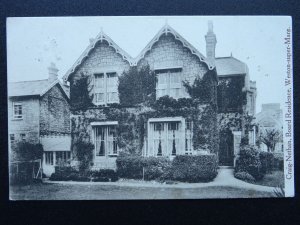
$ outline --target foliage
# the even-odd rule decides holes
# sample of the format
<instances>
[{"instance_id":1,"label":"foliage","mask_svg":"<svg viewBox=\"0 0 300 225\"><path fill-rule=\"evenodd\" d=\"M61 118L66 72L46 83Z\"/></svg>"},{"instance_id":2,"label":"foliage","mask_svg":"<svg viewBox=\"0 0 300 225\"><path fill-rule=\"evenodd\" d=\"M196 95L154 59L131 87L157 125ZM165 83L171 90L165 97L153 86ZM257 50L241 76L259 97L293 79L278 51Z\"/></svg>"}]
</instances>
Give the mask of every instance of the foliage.
<instances>
[{"instance_id":1,"label":"foliage","mask_svg":"<svg viewBox=\"0 0 300 225\"><path fill-rule=\"evenodd\" d=\"M188 82L184 80L183 85L186 89L188 93L193 99L197 99L199 102L203 104L212 103L216 104L216 79L217 79L216 75L216 71L215 69L213 70L209 70L204 74L202 78L200 78L200 76L196 77L192 85Z\"/></svg>"},{"instance_id":2,"label":"foliage","mask_svg":"<svg viewBox=\"0 0 300 225\"><path fill-rule=\"evenodd\" d=\"M17 143L15 148L13 148L13 151L14 159L20 161L29 161L38 159L42 159L43 152L43 148L42 144L33 144L28 142L22 141L21 141Z\"/></svg>"},{"instance_id":3,"label":"foliage","mask_svg":"<svg viewBox=\"0 0 300 225\"><path fill-rule=\"evenodd\" d=\"M258 180L262 179L265 174L263 172L261 163L259 155L259 152L255 146L251 145L244 145L246 146L241 146L239 156L236 162L235 173L240 172L247 172L251 175L257 180Z\"/></svg>"},{"instance_id":4,"label":"foliage","mask_svg":"<svg viewBox=\"0 0 300 225\"><path fill-rule=\"evenodd\" d=\"M271 173L273 171L274 165L274 154L269 152L261 152L260 151L259 156L261 163L262 167L262 171L264 174Z\"/></svg>"},{"instance_id":5,"label":"foliage","mask_svg":"<svg viewBox=\"0 0 300 225\"><path fill-rule=\"evenodd\" d=\"M92 82L90 76L86 74L82 73L78 80L74 80L74 85L71 85L70 98L71 106L71 110L85 110L92 106L93 95L89 94L92 87Z\"/></svg>"},{"instance_id":6,"label":"foliage","mask_svg":"<svg viewBox=\"0 0 300 225\"><path fill-rule=\"evenodd\" d=\"M279 186L277 187L273 190L274 192L275 197L281 198L285 197L285 191L283 187L284 186Z\"/></svg>"},{"instance_id":7,"label":"foliage","mask_svg":"<svg viewBox=\"0 0 300 225\"><path fill-rule=\"evenodd\" d=\"M210 154L206 155L180 155L176 156L172 162L172 165L166 170L164 174L161 178L161 180L172 180L186 182L207 182L213 180L217 175L217 156L214 154Z\"/></svg>"},{"instance_id":8,"label":"foliage","mask_svg":"<svg viewBox=\"0 0 300 225\"><path fill-rule=\"evenodd\" d=\"M99 169L101 170L90 171L90 173L91 181L98 182L106 182L110 181L114 182L118 180L118 178L117 174L114 170L110 169Z\"/></svg>"},{"instance_id":9,"label":"foliage","mask_svg":"<svg viewBox=\"0 0 300 225\"><path fill-rule=\"evenodd\" d=\"M246 93L247 92L243 91L244 85L244 77L232 77L228 78L219 78L217 96L218 112L220 113L224 113L237 112L242 113L243 109L243 107L246 103Z\"/></svg>"},{"instance_id":10,"label":"foliage","mask_svg":"<svg viewBox=\"0 0 300 225\"><path fill-rule=\"evenodd\" d=\"M142 103L146 101L155 99L155 95L156 77L155 72L151 71L149 65L148 65L141 68L133 67L130 68L129 71L125 71L119 78L118 93L119 91L120 104L124 106L133 106Z\"/></svg>"},{"instance_id":11,"label":"foliage","mask_svg":"<svg viewBox=\"0 0 300 225\"><path fill-rule=\"evenodd\" d=\"M282 136L281 132L277 129L267 129L261 133L259 137L260 141L266 145L267 147L267 151L270 152L274 152L275 148L275 146L278 142L282 140Z\"/></svg>"},{"instance_id":12,"label":"foliage","mask_svg":"<svg viewBox=\"0 0 300 225\"><path fill-rule=\"evenodd\" d=\"M75 181L79 179L79 171L74 168L75 167L67 166L56 166L55 168L55 172L51 174L49 180L54 181L68 181L72 180Z\"/></svg>"},{"instance_id":13,"label":"foliage","mask_svg":"<svg viewBox=\"0 0 300 225\"><path fill-rule=\"evenodd\" d=\"M156 179L160 177L162 175L166 168L170 167L170 161L168 158L158 157L144 157L133 155L128 156L118 157L116 161L117 169L118 176L122 178L135 179L141 179L150 180Z\"/></svg>"},{"instance_id":14,"label":"foliage","mask_svg":"<svg viewBox=\"0 0 300 225\"><path fill-rule=\"evenodd\" d=\"M255 178L247 172L236 172L235 174L234 172L234 177L241 180L252 183L255 183Z\"/></svg>"},{"instance_id":15,"label":"foliage","mask_svg":"<svg viewBox=\"0 0 300 225\"><path fill-rule=\"evenodd\" d=\"M284 161L283 154L274 154L274 169L277 170L283 171L284 169Z\"/></svg>"}]
</instances>

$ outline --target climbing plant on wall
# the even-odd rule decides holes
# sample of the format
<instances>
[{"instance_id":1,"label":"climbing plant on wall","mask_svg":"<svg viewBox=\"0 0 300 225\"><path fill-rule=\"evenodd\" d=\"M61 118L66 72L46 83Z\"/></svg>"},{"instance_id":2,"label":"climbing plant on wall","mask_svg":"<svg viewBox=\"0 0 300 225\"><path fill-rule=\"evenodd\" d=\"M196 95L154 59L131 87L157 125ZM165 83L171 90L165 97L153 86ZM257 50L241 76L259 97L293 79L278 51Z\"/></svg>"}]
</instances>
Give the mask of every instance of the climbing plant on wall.
<instances>
[{"instance_id":1,"label":"climbing plant on wall","mask_svg":"<svg viewBox=\"0 0 300 225\"><path fill-rule=\"evenodd\" d=\"M156 77L154 72L150 70L149 64L140 68L136 67L132 67L127 71L124 72L119 78L119 84L118 89L121 106L134 106L143 102L155 99L155 95Z\"/></svg>"},{"instance_id":2,"label":"climbing plant on wall","mask_svg":"<svg viewBox=\"0 0 300 225\"><path fill-rule=\"evenodd\" d=\"M85 110L90 107L92 106L93 95L90 92L90 91L92 87L92 83L91 78L87 74L81 73L79 79L74 79L73 84L71 84L70 100L71 104L71 110Z\"/></svg>"}]
</instances>

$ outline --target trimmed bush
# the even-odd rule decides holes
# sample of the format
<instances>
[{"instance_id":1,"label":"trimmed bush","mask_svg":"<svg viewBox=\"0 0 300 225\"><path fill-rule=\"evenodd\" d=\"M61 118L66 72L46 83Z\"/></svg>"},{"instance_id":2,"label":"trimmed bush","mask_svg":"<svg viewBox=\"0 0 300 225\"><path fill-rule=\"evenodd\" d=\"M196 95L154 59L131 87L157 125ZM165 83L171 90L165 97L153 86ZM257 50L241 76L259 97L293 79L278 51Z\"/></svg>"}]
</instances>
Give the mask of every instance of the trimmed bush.
<instances>
[{"instance_id":1,"label":"trimmed bush","mask_svg":"<svg viewBox=\"0 0 300 225\"><path fill-rule=\"evenodd\" d=\"M110 181L114 182L118 180L118 178L117 174L114 170L110 169L100 169L102 170L92 171L90 172L90 176L92 181L97 182L106 182Z\"/></svg>"},{"instance_id":2,"label":"trimmed bush","mask_svg":"<svg viewBox=\"0 0 300 225\"><path fill-rule=\"evenodd\" d=\"M252 183L255 183L255 178L253 176L246 172L236 172L238 173L234 173L234 177L238 179Z\"/></svg>"},{"instance_id":3,"label":"trimmed bush","mask_svg":"<svg viewBox=\"0 0 300 225\"><path fill-rule=\"evenodd\" d=\"M117 173L120 178L135 179L141 179L150 180L154 180L159 178L169 166L170 166L171 162L168 158L158 157L160 158L152 157L147 157L137 156L131 155L133 156L124 156L118 157L116 161L117 169Z\"/></svg>"},{"instance_id":4,"label":"trimmed bush","mask_svg":"<svg viewBox=\"0 0 300 225\"><path fill-rule=\"evenodd\" d=\"M235 173L242 172L246 172L253 176L255 180L259 180L263 178L265 174L263 170L262 169L261 160L260 162L259 152L255 146L251 145L243 145L245 146L241 146L239 157L236 161Z\"/></svg>"},{"instance_id":5,"label":"trimmed bush","mask_svg":"<svg viewBox=\"0 0 300 225\"><path fill-rule=\"evenodd\" d=\"M261 162L262 168L262 173L267 174L267 173L271 173L274 167L274 154L270 152L261 152L260 151L259 156Z\"/></svg>"},{"instance_id":6,"label":"trimmed bush","mask_svg":"<svg viewBox=\"0 0 300 225\"><path fill-rule=\"evenodd\" d=\"M172 180L186 182L207 182L213 180L217 175L217 158L215 154L208 154L206 155L179 155L175 157L170 168L169 168L161 178L161 179L166 180Z\"/></svg>"},{"instance_id":7,"label":"trimmed bush","mask_svg":"<svg viewBox=\"0 0 300 225\"><path fill-rule=\"evenodd\" d=\"M72 180L74 181L78 180L80 176L78 171L74 168L70 166L66 166L60 167L62 166L56 166L55 168L55 172L51 174L49 180L54 181L68 181Z\"/></svg>"}]
</instances>

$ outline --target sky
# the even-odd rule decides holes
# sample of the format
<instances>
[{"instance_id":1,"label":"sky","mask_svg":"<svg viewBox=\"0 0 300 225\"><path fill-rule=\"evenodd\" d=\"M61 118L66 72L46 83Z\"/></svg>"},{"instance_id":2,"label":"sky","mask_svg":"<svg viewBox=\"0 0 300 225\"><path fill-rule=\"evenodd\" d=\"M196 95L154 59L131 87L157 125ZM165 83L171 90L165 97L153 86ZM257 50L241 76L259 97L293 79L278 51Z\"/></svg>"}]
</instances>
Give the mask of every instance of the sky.
<instances>
[{"instance_id":1,"label":"sky","mask_svg":"<svg viewBox=\"0 0 300 225\"><path fill-rule=\"evenodd\" d=\"M284 100L284 78L286 74L286 47L284 43L287 28L291 25L291 18L282 16L222 16L218 17L214 16L158 16L153 17L29 17L7 18L7 44L8 82L31 80L47 79L48 75L47 68L53 61L59 70L58 74L61 79L68 69L72 66L89 44L90 38L95 38L102 29L117 44L131 56L136 57L160 29L167 23L204 55L206 55L205 44L205 35L207 31L207 24L210 19L213 23L214 31L217 38L216 57L232 56L248 64L250 79L256 81L257 87L257 113L261 108L261 104L268 103L281 103L282 107Z\"/></svg>"}]
</instances>

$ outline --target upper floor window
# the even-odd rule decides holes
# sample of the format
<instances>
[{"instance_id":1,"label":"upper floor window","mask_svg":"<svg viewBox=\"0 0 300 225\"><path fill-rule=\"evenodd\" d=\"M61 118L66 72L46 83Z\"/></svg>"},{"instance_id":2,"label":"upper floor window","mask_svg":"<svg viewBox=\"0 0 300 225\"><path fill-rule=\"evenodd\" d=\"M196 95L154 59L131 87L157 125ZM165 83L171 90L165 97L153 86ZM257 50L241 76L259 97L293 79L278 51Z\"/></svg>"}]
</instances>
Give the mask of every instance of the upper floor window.
<instances>
[{"instance_id":1,"label":"upper floor window","mask_svg":"<svg viewBox=\"0 0 300 225\"><path fill-rule=\"evenodd\" d=\"M118 77L116 72L107 72L105 73L99 73L95 74L95 93L94 91L95 97L95 104L99 105L100 104L107 105L105 104L113 103L117 103L119 102L118 93Z\"/></svg>"},{"instance_id":2,"label":"upper floor window","mask_svg":"<svg viewBox=\"0 0 300 225\"><path fill-rule=\"evenodd\" d=\"M23 111L22 104L18 102L13 102L13 118L16 119L22 119L23 117Z\"/></svg>"},{"instance_id":3,"label":"upper floor window","mask_svg":"<svg viewBox=\"0 0 300 225\"><path fill-rule=\"evenodd\" d=\"M26 141L26 134L22 133L20 134L20 138L22 141Z\"/></svg>"},{"instance_id":4,"label":"upper floor window","mask_svg":"<svg viewBox=\"0 0 300 225\"><path fill-rule=\"evenodd\" d=\"M164 69L156 70L157 77L156 94L157 99L163 96L167 95L176 99L181 98L183 94L182 91L182 86L181 73L182 69L181 68L178 68L174 69Z\"/></svg>"}]
</instances>

